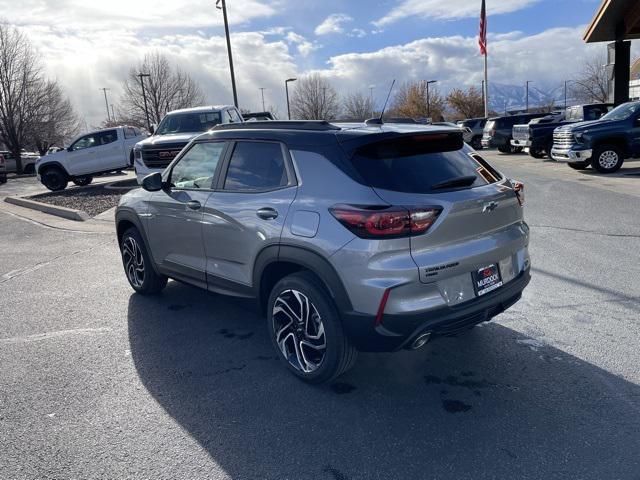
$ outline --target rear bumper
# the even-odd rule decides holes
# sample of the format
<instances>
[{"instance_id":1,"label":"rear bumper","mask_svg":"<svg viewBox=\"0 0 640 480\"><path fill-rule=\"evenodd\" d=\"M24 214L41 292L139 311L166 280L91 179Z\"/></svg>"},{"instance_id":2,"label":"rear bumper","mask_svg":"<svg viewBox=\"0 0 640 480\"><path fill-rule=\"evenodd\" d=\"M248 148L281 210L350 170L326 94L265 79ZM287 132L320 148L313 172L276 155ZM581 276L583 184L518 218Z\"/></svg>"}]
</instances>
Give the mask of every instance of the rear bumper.
<instances>
[{"instance_id":1,"label":"rear bumper","mask_svg":"<svg viewBox=\"0 0 640 480\"><path fill-rule=\"evenodd\" d=\"M349 337L356 348L362 351L377 352L388 352L408 348L418 336L428 332L433 337L451 335L469 328L477 324L490 320L507 309L519 300L524 289L530 281L530 269L528 268L515 278L500 288L486 295L453 307L444 307L425 313L384 315L381 325L375 327L375 316L349 312L342 312L342 318Z\"/></svg>"},{"instance_id":2,"label":"rear bumper","mask_svg":"<svg viewBox=\"0 0 640 480\"><path fill-rule=\"evenodd\" d=\"M591 158L592 154L592 149L586 149L576 150L569 148L559 148L553 147L551 151L551 158L556 161L561 162L576 162L587 161Z\"/></svg>"}]
</instances>

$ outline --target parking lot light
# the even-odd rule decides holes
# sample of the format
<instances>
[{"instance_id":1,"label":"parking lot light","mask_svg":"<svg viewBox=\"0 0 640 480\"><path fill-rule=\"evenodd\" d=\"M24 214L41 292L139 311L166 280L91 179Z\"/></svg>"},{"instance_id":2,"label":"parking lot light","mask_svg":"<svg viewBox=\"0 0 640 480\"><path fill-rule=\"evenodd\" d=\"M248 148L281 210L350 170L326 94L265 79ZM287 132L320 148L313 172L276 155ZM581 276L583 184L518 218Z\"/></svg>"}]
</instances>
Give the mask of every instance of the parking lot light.
<instances>
[{"instance_id":1,"label":"parking lot light","mask_svg":"<svg viewBox=\"0 0 640 480\"><path fill-rule=\"evenodd\" d=\"M297 78L290 78L286 80L285 81L285 87L286 95L287 107L288 117L289 121L291 119L290 106L289 98L288 85L289 82L293 82L297 80Z\"/></svg>"}]
</instances>

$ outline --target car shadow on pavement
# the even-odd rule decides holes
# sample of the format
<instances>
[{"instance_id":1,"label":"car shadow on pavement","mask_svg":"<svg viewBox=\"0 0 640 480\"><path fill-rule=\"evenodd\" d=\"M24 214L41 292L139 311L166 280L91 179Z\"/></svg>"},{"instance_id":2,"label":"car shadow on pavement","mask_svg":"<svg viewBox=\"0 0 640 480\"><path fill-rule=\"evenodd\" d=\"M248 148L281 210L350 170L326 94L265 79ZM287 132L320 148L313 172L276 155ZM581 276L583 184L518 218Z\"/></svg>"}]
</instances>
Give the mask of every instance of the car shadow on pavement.
<instances>
[{"instance_id":1,"label":"car shadow on pavement","mask_svg":"<svg viewBox=\"0 0 640 480\"><path fill-rule=\"evenodd\" d=\"M129 343L134 364L142 383L162 408L206 450L215 463L234 479L297 479L524 478L637 478L640 460L640 388L635 384L499 324L489 323L457 337L438 339L417 352L401 352L394 354L362 354L355 368L330 386L307 386L287 372L272 347L263 320L246 301L215 295L171 281L160 297L130 296L128 311Z\"/></svg>"}]
</instances>

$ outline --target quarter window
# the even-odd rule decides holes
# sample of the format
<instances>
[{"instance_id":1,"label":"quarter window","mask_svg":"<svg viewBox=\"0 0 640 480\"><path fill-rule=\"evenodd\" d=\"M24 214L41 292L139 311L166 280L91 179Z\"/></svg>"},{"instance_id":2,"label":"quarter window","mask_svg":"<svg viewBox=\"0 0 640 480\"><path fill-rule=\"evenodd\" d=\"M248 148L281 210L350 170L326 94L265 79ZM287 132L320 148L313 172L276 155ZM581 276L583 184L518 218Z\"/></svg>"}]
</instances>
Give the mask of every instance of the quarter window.
<instances>
[{"instance_id":1,"label":"quarter window","mask_svg":"<svg viewBox=\"0 0 640 480\"><path fill-rule=\"evenodd\" d=\"M125 127L124 130L124 135L126 139L137 137L135 129L131 127Z\"/></svg>"},{"instance_id":2,"label":"quarter window","mask_svg":"<svg viewBox=\"0 0 640 480\"><path fill-rule=\"evenodd\" d=\"M224 190L261 191L276 189L288 185L288 180L282 148L279 143L259 142L238 142L235 146L229 165L224 185Z\"/></svg>"},{"instance_id":3,"label":"quarter window","mask_svg":"<svg viewBox=\"0 0 640 480\"><path fill-rule=\"evenodd\" d=\"M224 150L225 142L214 142L212 143L197 143L185 154L173 168L171 172L171 186L178 189L211 189L217 165Z\"/></svg>"}]
</instances>

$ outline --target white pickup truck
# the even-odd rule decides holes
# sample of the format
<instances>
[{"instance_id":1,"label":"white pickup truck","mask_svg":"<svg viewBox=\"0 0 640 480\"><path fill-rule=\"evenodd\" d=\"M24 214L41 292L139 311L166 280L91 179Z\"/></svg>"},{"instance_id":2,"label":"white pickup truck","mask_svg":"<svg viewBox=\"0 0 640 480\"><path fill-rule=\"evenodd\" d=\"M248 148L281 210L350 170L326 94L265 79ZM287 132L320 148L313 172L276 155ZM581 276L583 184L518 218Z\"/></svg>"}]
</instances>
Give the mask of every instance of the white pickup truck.
<instances>
[{"instance_id":1,"label":"white pickup truck","mask_svg":"<svg viewBox=\"0 0 640 480\"><path fill-rule=\"evenodd\" d=\"M148 136L146 132L135 127L121 126L96 131L77 137L68 148L41 157L36 164L36 172L40 181L50 190L56 191L65 189L70 180L77 185L87 185L91 183L94 176L105 173L125 169L133 164L133 146Z\"/></svg>"}]
</instances>

